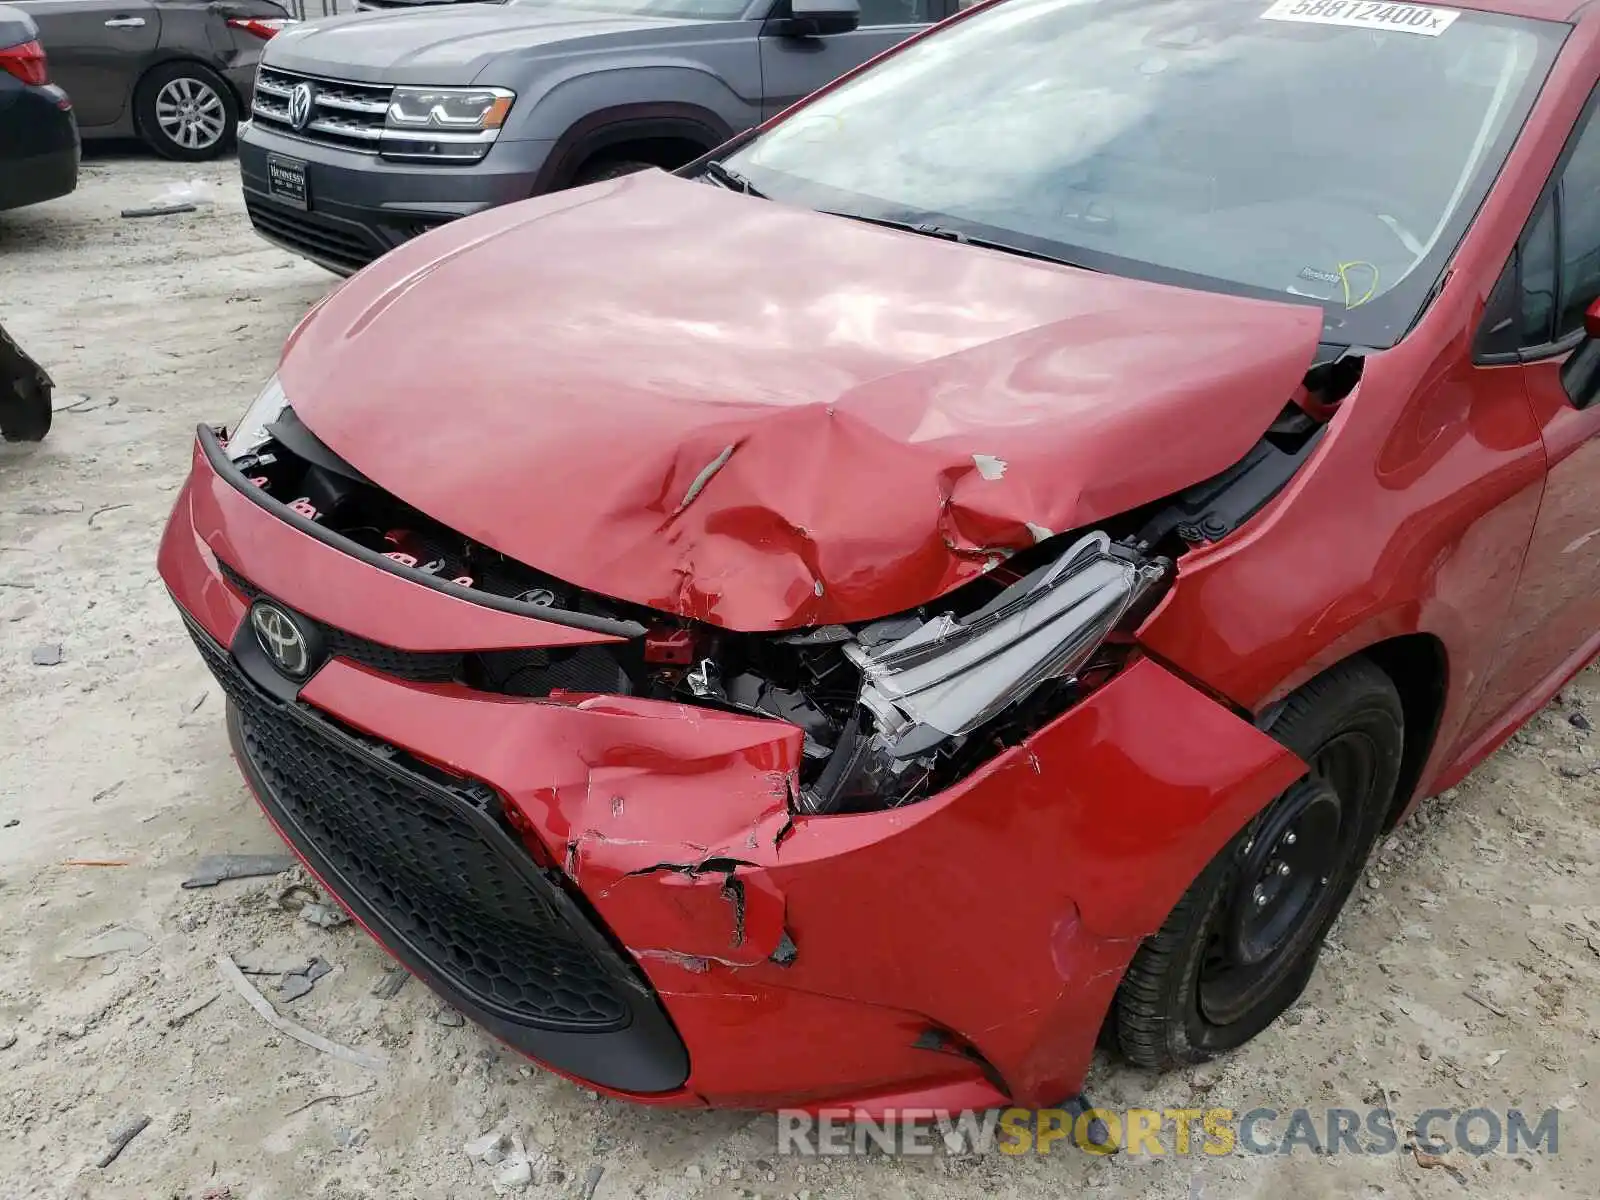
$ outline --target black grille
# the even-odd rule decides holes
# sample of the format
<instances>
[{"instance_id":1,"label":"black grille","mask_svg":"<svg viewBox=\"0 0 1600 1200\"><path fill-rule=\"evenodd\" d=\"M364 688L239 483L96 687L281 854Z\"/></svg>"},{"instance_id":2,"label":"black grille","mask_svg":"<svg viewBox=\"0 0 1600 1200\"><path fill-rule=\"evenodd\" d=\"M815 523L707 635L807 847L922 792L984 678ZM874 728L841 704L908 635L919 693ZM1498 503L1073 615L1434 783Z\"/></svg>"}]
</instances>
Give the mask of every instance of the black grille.
<instances>
[{"instance_id":1,"label":"black grille","mask_svg":"<svg viewBox=\"0 0 1600 1200\"><path fill-rule=\"evenodd\" d=\"M419 652L396 649L320 622L315 622L322 634L325 647L331 656L348 659L381 673L416 682L450 682L462 678L464 657L461 653L441 652ZM224 576L232 586L252 602L264 595L263 591L219 559L218 565Z\"/></svg>"},{"instance_id":2,"label":"black grille","mask_svg":"<svg viewBox=\"0 0 1600 1200\"><path fill-rule=\"evenodd\" d=\"M557 690L627 695L632 686L613 652L603 646L551 650L536 648L468 652L421 652L393 648L321 622L313 622L320 629L328 653L394 677L422 683L463 682L480 690L516 696L543 696ZM230 585L251 602L263 597L264 592L219 558L218 566Z\"/></svg>"},{"instance_id":3,"label":"black grille","mask_svg":"<svg viewBox=\"0 0 1600 1200\"><path fill-rule=\"evenodd\" d=\"M376 915L382 936L398 951L403 946L469 996L474 1004L511 1022L573 1032L602 1032L624 1028L631 1018L627 992L643 987L597 933L574 926L587 918L535 866L500 822L498 797L485 784L445 777L395 750L340 727L302 704L282 705L259 692L222 648L191 625L195 642L235 708L245 755L264 786L261 799L287 835L351 907Z\"/></svg>"},{"instance_id":4,"label":"black grille","mask_svg":"<svg viewBox=\"0 0 1600 1200\"><path fill-rule=\"evenodd\" d=\"M311 259L351 272L358 270L385 253L388 247L363 234L359 227L325 220L300 211L258 201L247 190L245 199L248 215L258 231L272 240Z\"/></svg>"},{"instance_id":5,"label":"black grille","mask_svg":"<svg viewBox=\"0 0 1600 1200\"><path fill-rule=\"evenodd\" d=\"M393 86L323 79L263 66L258 69L252 108L253 119L266 127L304 139L358 151L376 153L382 135ZM304 84L311 92L309 119L303 128L296 128L290 117L290 100L295 87Z\"/></svg>"}]
</instances>

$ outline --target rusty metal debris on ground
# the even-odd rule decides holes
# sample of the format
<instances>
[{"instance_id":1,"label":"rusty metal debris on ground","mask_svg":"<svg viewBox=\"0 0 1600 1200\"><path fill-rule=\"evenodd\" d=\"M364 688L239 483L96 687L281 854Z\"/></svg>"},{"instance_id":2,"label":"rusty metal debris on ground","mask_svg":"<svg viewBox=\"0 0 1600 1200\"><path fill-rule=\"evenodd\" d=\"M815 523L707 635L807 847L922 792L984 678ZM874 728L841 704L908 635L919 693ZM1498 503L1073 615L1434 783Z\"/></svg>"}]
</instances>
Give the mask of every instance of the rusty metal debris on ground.
<instances>
[{"instance_id":1,"label":"rusty metal debris on ground","mask_svg":"<svg viewBox=\"0 0 1600 1200\"><path fill-rule=\"evenodd\" d=\"M371 1083L367 1087L348 1093L328 1093L317 1095L285 1112L284 1117L291 1116L322 1103L339 1102L361 1096L372 1091L376 1085Z\"/></svg>"},{"instance_id":2,"label":"rusty metal debris on ground","mask_svg":"<svg viewBox=\"0 0 1600 1200\"><path fill-rule=\"evenodd\" d=\"M1464 1187L1468 1182L1463 1172L1457 1167L1443 1154L1434 1154L1423 1150L1420 1145L1413 1141L1407 1144L1418 1166L1427 1169L1442 1169Z\"/></svg>"},{"instance_id":3,"label":"rusty metal debris on ground","mask_svg":"<svg viewBox=\"0 0 1600 1200\"><path fill-rule=\"evenodd\" d=\"M107 1167L118 1158L132 1140L140 1134L151 1122L151 1118L144 1114L139 1114L115 1128L108 1136L110 1147L95 1164L100 1168Z\"/></svg>"},{"instance_id":4,"label":"rusty metal debris on ground","mask_svg":"<svg viewBox=\"0 0 1600 1200\"><path fill-rule=\"evenodd\" d=\"M76 858L65 860L60 864L64 867L104 867L108 868L123 867L130 865L130 860L120 859L91 859Z\"/></svg>"},{"instance_id":5,"label":"rusty metal debris on ground","mask_svg":"<svg viewBox=\"0 0 1600 1200\"><path fill-rule=\"evenodd\" d=\"M331 965L324 959L319 956L311 959L303 968L283 973L278 984L277 989L282 999L286 1002L298 999L309 993L317 980L331 972Z\"/></svg>"},{"instance_id":6,"label":"rusty metal debris on ground","mask_svg":"<svg viewBox=\"0 0 1600 1200\"><path fill-rule=\"evenodd\" d=\"M252 985L229 955L223 954L216 957L215 962L224 978L268 1024L280 1032L317 1050L366 1069L380 1071L387 1067L387 1060L381 1055L348 1047L315 1033L277 1013L268 1000Z\"/></svg>"},{"instance_id":7,"label":"rusty metal debris on ground","mask_svg":"<svg viewBox=\"0 0 1600 1200\"><path fill-rule=\"evenodd\" d=\"M185 889L212 887L225 880L280 874L292 868L296 860L289 854L237 854L225 853L203 856L190 877L180 884Z\"/></svg>"}]
</instances>

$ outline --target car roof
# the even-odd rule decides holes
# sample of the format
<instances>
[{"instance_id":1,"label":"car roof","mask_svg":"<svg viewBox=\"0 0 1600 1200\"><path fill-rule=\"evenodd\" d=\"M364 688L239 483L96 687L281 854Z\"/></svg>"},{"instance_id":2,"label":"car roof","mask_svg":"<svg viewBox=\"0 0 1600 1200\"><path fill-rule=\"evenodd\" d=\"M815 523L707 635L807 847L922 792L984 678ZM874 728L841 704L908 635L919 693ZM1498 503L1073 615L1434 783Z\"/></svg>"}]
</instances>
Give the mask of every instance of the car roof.
<instances>
[{"instance_id":1,"label":"car roof","mask_svg":"<svg viewBox=\"0 0 1600 1200\"><path fill-rule=\"evenodd\" d=\"M1441 6L1477 11L1501 13L1506 15L1576 24L1580 18L1593 19L1594 0L1480 0L1480 2L1448 3Z\"/></svg>"}]
</instances>

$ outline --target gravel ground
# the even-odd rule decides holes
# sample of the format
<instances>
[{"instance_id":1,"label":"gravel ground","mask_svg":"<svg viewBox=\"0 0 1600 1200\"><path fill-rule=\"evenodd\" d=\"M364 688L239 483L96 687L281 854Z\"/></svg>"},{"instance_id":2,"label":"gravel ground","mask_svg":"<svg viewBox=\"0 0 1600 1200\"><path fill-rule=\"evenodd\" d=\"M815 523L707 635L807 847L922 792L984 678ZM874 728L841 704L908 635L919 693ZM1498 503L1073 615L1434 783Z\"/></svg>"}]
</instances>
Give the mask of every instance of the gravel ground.
<instances>
[{"instance_id":1,"label":"gravel ground","mask_svg":"<svg viewBox=\"0 0 1600 1200\"><path fill-rule=\"evenodd\" d=\"M231 162L188 171L133 156L89 161L79 192L68 200L0 217L0 319L59 382L55 431L40 447L0 446L0 1061L0 1195L88 1197L490 1197L506 1167L469 1156L466 1145L497 1130L522 1140L531 1169L500 1187L542 1197L1060 1197L1088 1188L1117 1197L1526 1197L1595 1195L1600 1031L1600 784L1586 712L1600 724L1600 680L1591 672L1457 792L1436 799L1385 844L1302 1003L1248 1049L1202 1069L1158 1078L1104 1061L1090 1078L1091 1096L1106 1106L1369 1109L1389 1099L1402 1124L1429 1107L1559 1110L1559 1153L1353 1156L1349 1153L1095 1158L1078 1153L805 1159L778 1156L773 1116L660 1112L599 1098L524 1063L439 1006L415 980L387 999L373 994L388 962L356 927L321 929L278 902L286 877L180 889L200 855L282 849L245 792L226 750L220 697L187 641L153 568L159 530L186 468L196 421L232 419L271 370L283 337L332 279L254 239L247 227ZM282 1000L270 975L252 977L282 1012L331 1039L390 1059L378 1074L337 1060L276 1033L218 974L218 954L258 968L324 958L333 969L301 1000ZM133 222L117 214L189 173L210 181L219 203L194 215ZM150 1122L106 1168L107 1137L139 1113Z\"/></svg>"}]
</instances>

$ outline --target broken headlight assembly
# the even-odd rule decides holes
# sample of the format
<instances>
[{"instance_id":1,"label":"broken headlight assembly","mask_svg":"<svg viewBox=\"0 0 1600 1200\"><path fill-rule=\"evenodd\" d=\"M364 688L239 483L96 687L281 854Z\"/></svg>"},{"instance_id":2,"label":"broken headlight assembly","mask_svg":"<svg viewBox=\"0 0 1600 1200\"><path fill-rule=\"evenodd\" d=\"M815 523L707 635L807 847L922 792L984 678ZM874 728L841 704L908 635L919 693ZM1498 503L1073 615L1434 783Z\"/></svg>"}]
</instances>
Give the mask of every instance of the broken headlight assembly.
<instances>
[{"instance_id":1,"label":"broken headlight assembly","mask_svg":"<svg viewBox=\"0 0 1600 1200\"><path fill-rule=\"evenodd\" d=\"M275 374L267 383L230 430L225 444L229 459L236 462L259 451L273 436L268 427L288 408L288 400Z\"/></svg>"},{"instance_id":2,"label":"broken headlight assembly","mask_svg":"<svg viewBox=\"0 0 1600 1200\"><path fill-rule=\"evenodd\" d=\"M1116 635L1150 608L1172 564L1095 531L1050 556L1045 545L948 595L936 615L926 609L857 626L830 625L780 635L716 634L706 630L684 630L686 670L665 665L666 635L658 630L645 639L644 665L658 664L640 694L721 707L785 721L802 729L802 760L792 808L810 814L853 812L901 806L947 787L1008 746L1017 745L1118 669L1128 648Z\"/></svg>"},{"instance_id":3,"label":"broken headlight assembly","mask_svg":"<svg viewBox=\"0 0 1600 1200\"><path fill-rule=\"evenodd\" d=\"M391 159L476 162L486 155L499 134L515 100L514 91L496 87L397 87L392 93L379 148L380 156Z\"/></svg>"},{"instance_id":4,"label":"broken headlight assembly","mask_svg":"<svg viewBox=\"0 0 1600 1200\"><path fill-rule=\"evenodd\" d=\"M1064 553L1013 582L978 609L959 618L949 611L927 620L895 619L864 626L842 650L862 674L857 711L846 723L823 771L796 799L801 812L822 813L894 805L915 798L925 784L975 736L1023 709L1048 684L1072 688L1096 659L1110 637L1166 576L1170 566L1165 559L1148 559L1097 531L1076 541Z\"/></svg>"}]
</instances>

